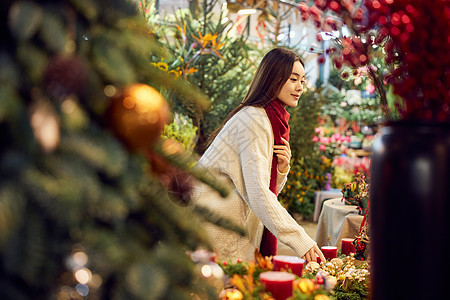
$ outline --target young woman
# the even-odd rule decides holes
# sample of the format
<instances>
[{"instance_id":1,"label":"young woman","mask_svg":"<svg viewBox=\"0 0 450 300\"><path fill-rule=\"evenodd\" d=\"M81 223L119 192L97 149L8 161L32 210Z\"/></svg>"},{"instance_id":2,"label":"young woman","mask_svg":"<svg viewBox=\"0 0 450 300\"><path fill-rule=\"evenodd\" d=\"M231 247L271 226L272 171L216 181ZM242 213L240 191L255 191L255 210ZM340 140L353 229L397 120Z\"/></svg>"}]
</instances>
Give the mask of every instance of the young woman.
<instances>
[{"instance_id":1,"label":"young woman","mask_svg":"<svg viewBox=\"0 0 450 300\"><path fill-rule=\"evenodd\" d=\"M222 259L236 259L253 260L255 247L265 256L276 255L277 239L292 248L298 256L304 258L307 262L316 260L316 252L324 262L323 256L315 241L308 236L304 230L290 215L278 201L277 196L285 184L290 168L289 163L291 156L289 142L289 113L285 110L285 106L296 107L302 93L305 80L304 64L300 57L293 51L281 48L275 48L266 54L259 66L242 103L230 113L222 125L212 134L211 143L199 161L197 167L206 168L214 173L221 182L232 185L233 191L227 198L221 198L219 194L206 185L199 185L194 189L193 198L195 204L206 207L218 214L244 227L249 235L243 236L209 223L204 226L211 239L212 245Z\"/></svg>"}]
</instances>

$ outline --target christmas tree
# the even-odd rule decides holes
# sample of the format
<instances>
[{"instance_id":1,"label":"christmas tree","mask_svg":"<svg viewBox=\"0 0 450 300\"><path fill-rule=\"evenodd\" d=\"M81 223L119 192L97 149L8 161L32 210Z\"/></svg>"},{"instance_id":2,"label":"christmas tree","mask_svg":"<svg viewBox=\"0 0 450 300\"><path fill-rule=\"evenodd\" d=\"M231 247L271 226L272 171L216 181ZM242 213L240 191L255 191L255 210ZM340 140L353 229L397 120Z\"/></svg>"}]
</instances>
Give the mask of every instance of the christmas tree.
<instances>
[{"instance_id":1,"label":"christmas tree","mask_svg":"<svg viewBox=\"0 0 450 300\"><path fill-rule=\"evenodd\" d=\"M6 0L1 2L0 96L0 299L75 299L87 296L91 299L155 299L216 298L215 290L195 274L195 265L185 252L209 245L200 227L196 212L177 206L152 172L150 163L142 150L157 145L163 127L170 117L169 109L164 99L151 85L171 89L188 99L196 99L196 105L203 108L207 99L193 87L183 81L174 79L150 65L149 54L163 51L152 38L152 32L139 10L137 2L121 0L21 1ZM176 155L171 159L181 168L190 165ZM128 105L134 108L128 111L122 109Z\"/></svg>"}]
</instances>

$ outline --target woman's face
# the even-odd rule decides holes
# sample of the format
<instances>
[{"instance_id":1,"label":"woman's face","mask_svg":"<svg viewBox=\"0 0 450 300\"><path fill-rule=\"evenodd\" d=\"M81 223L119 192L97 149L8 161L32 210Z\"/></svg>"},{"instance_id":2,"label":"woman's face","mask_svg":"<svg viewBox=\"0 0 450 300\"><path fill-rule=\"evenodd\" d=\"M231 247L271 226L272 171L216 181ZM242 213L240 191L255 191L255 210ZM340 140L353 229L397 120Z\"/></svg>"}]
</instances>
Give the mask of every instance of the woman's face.
<instances>
[{"instance_id":1,"label":"woman's face","mask_svg":"<svg viewBox=\"0 0 450 300\"><path fill-rule=\"evenodd\" d=\"M286 81L278 95L278 99L286 105L291 107L295 107L298 105L298 101L303 91L303 85L305 82L305 72L304 68L300 62L296 61L293 66L291 75L287 81Z\"/></svg>"}]
</instances>

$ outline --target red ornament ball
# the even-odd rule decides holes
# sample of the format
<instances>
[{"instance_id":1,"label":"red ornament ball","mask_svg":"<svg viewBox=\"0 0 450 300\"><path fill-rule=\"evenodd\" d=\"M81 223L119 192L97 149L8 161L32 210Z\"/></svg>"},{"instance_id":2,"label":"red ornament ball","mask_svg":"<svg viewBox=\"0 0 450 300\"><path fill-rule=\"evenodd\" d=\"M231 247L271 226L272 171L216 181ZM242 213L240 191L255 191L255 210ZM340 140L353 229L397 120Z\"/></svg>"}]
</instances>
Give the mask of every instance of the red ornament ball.
<instances>
[{"instance_id":1,"label":"red ornament ball","mask_svg":"<svg viewBox=\"0 0 450 300\"><path fill-rule=\"evenodd\" d=\"M159 140L165 124L169 122L170 116L169 106L163 96L155 89L145 84L137 83L126 87L113 98L108 113L108 119L111 127L120 140L131 150L136 150L143 149L152 145Z\"/></svg>"},{"instance_id":2,"label":"red ornament ball","mask_svg":"<svg viewBox=\"0 0 450 300\"><path fill-rule=\"evenodd\" d=\"M78 56L68 56L58 55L51 58L45 69L43 81L46 89L48 93L57 98L59 98L69 94L79 94L85 86L87 79L87 69L86 64L82 58Z\"/></svg>"},{"instance_id":3,"label":"red ornament ball","mask_svg":"<svg viewBox=\"0 0 450 300\"><path fill-rule=\"evenodd\" d=\"M325 62L325 58L323 54L320 54L318 57L318 63L320 64L324 64Z\"/></svg>"},{"instance_id":4,"label":"red ornament ball","mask_svg":"<svg viewBox=\"0 0 450 300\"><path fill-rule=\"evenodd\" d=\"M168 183L167 189L172 200L177 204L181 206L188 206L191 202L191 198L193 190L193 179L191 175L187 172L182 170L177 170L171 174L170 179Z\"/></svg>"},{"instance_id":5,"label":"red ornament ball","mask_svg":"<svg viewBox=\"0 0 450 300\"><path fill-rule=\"evenodd\" d=\"M144 154L146 154L151 166L151 172L159 176L170 174L175 168L172 164L157 153L150 149L145 149ZM166 153L170 155L174 155L175 154L180 155L184 150L183 145L179 142L173 139L166 139L161 145L162 150Z\"/></svg>"}]
</instances>

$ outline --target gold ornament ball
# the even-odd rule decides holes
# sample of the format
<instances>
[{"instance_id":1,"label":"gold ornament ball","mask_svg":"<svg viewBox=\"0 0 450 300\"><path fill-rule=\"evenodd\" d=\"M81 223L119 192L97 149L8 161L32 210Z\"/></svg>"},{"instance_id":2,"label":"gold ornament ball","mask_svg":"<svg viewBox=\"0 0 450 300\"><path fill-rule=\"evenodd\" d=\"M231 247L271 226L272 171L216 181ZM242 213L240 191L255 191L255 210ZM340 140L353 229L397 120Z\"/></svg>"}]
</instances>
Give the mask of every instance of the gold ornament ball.
<instances>
[{"instance_id":1,"label":"gold ornament ball","mask_svg":"<svg viewBox=\"0 0 450 300\"><path fill-rule=\"evenodd\" d=\"M119 139L123 141L129 149L134 150L143 149L152 145L159 139L166 123L168 123L170 118L170 112L168 104L162 95L154 88L145 84L137 83L126 87L113 98L109 111L109 117L110 125Z\"/></svg>"}]
</instances>

